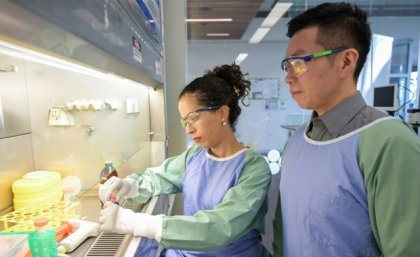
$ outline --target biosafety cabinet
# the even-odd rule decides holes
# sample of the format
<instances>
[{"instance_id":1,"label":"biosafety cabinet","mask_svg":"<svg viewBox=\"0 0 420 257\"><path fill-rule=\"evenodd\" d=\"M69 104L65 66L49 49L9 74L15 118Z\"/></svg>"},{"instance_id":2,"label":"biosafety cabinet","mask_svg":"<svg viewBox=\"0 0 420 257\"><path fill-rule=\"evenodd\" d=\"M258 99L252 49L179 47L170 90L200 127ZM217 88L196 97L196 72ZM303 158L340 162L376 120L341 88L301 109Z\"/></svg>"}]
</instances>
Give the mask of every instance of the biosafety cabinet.
<instances>
[{"instance_id":1,"label":"biosafety cabinet","mask_svg":"<svg viewBox=\"0 0 420 257\"><path fill-rule=\"evenodd\" d=\"M160 1L122 0L82 0L68 1L46 0L6 0L0 2L0 217L13 212L16 201L13 193L12 184L30 172L47 171L58 172L62 178L76 176L81 182L80 192L72 197L75 214L97 222L100 207L97 195L99 175L105 161L112 161L120 177L124 177L135 171L142 171L147 167L159 165L166 158L166 133L164 104L162 30ZM167 198L154 199L151 205L132 207L149 212L168 212L170 208ZM123 255L131 240L123 237L124 244L116 246L118 254ZM4 230L5 219L0 219L0 230ZM86 246L74 256L83 256ZM45 204L50 195L42 195ZM9 228L17 224L5 224Z\"/></svg>"}]
</instances>

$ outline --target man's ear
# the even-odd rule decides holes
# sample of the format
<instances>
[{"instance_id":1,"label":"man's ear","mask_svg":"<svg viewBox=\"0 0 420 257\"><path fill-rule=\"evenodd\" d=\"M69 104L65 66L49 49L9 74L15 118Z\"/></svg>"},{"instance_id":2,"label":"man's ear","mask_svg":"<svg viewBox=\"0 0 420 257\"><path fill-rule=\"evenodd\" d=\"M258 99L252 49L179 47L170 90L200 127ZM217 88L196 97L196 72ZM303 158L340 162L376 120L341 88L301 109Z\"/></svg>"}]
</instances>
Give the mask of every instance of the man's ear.
<instances>
[{"instance_id":1,"label":"man's ear","mask_svg":"<svg viewBox=\"0 0 420 257\"><path fill-rule=\"evenodd\" d=\"M358 52L357 50L353 48L349 48L349 49L343 51L339 56L340 59L339 66L340 77L344 78L345 77L349 76L353 76L357 63L359 56Z\"/></svg>"}]
</instances>

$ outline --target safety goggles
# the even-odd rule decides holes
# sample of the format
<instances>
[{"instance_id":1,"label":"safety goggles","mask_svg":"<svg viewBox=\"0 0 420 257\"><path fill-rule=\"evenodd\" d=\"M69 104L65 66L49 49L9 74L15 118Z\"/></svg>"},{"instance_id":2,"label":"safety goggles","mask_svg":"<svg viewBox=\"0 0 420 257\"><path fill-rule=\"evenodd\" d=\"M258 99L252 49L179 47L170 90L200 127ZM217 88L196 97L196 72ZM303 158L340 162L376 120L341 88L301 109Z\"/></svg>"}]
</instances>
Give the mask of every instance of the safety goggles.
<instances>
[{"instance_id":1,"label":"safety goggles","mask_svg":"<svg viewBox=\"0 0 420 257\"><path fill-rule=\"evenodd\" d=\"M282 70L283 70L289 75L296 77L298 77L302 75L308 70L308 66L306 63L314 59L322 57L331 55L347 49L349 48L345 46L343 46L335 48L315 53L303 56L292 56L282 60L281 65Z\"/></svg>"},{"instance_id":2,"label":"safety goggles","mask_svg":"<svg viewBox=\"0 0 420 257\"><path fill-rule=\"evenodd\" d=\"M206 107L195 110L186 115L186 117L185 118L181 118L180 121L183 128L185 128L189 125L191 125L196 121L198 120L201 112L203 112L215 110L219 109L222 106L214 106L212 107Z\"/></svg>"}]
</instances>

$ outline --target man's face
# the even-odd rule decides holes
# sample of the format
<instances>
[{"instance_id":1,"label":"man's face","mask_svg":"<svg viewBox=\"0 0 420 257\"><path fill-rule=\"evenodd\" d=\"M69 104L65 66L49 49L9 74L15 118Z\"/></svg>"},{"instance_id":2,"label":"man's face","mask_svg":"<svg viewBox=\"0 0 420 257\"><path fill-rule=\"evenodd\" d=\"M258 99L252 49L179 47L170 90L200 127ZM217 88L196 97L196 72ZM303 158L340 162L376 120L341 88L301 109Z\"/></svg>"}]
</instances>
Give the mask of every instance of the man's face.
<instances>
[{"instance_id":1,"label":"man's face","mask_svg":"<svg viewBox=\"0 0 420 257\"><path fill-rule=\"evenodd\" d=\"M306 71L298 75L293 75L293 72L288 73L285 78L285 82L289 84L290 88L290 92L293 98L301 108L315 110L320 116L335 106L337 97L340 95L340 81L338 78L336 70L335 54L317 58L303 63L303 67L296 67L296 72L302 72L302 68ZM316 41L318 34L318 27L309 27L301 30L294 34L288 45L285 58L293 56L303 56L328 50L318 43Z\"/></svg>"}]
</instances>

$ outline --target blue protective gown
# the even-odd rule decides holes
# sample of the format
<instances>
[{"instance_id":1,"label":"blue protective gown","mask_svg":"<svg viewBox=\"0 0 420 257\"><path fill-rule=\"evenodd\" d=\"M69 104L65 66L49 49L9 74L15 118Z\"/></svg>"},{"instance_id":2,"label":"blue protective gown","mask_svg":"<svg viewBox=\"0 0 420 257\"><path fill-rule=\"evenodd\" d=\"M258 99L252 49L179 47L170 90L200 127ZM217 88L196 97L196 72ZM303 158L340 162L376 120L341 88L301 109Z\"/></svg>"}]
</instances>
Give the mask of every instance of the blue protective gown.
<instances>
[{"instance_id":1,"label":"blue protective gown","mask_svg":"<svg viewBox=\"0 0 420 257\"><path fill-rule=\"evenodd\" d=\"M203 149L191 157L187 163L187 168L183 177L183 193L184 215L191 216L200 211L214 209L223 199L228 190L237 184L243 168L245 155L243 150L228 158L217 158L213 157L204 149ZM204 252L173 250L169 249L166 254L167 257L218 257L222 256L239 257L263 257L263 251L260 234L259 230L253 229L237 240L219 249Z\"/></svg>"},{"instance_id":2,"label":"blue protective gown","mask_svg":"<svg viewBox=\"0 0 420 257\"><path fill-rule=\"evenodd\" d=\"M207 149L194 145L182 154L168 159L161 166L148 169L144 172L132 174L131 178L136 179L139 184L139 195L135 198L141 202L153 196L178 192L183 192L184 215L174 216L164 216L162 223L162 239L160 244L167 249L166 256L177 256L258 257L265 256L260 235L264 230L264 217L267 210L267 194L271 179L271 174L267 163L261 155L250 149L245 149L225 158L218 158L209 154Z\"/></svg>"},{"instance_id":3,"label":"blue protective gown","mask_svg":"<svg viewBox=\"0 0 420 257\"><path fill-rule=\"evenodd\" d=\"M304 134L305 128L303 127L296 131L290 140L286 149L281 175L280 190L283 231L283 251L284 257L310 257L314 256L325 257L380 257L380 252L373 235L368 209L368 201L363 176L358 163L358 145L360 132L369 127L363 128L336 139L322 142L311 140Z\"/></svg>"}]
</instances>

